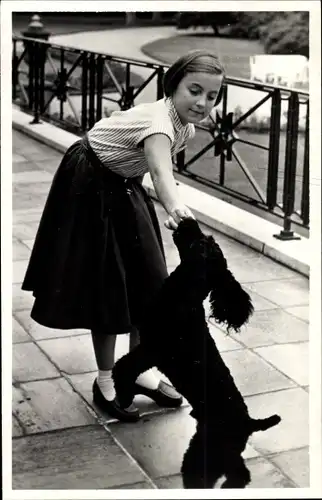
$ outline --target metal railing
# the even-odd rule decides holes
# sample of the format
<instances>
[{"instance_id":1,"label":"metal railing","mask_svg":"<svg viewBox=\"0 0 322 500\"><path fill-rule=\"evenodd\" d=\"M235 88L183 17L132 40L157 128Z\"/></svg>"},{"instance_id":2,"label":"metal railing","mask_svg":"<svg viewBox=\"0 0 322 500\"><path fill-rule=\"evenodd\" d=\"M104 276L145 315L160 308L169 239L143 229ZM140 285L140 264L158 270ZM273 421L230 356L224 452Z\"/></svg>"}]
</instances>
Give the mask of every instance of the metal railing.
<instances>
[{"instance_id":1,"label":"metal railing","mask_svg":"<svg viewBox=\"0 0 322 500\"><path fill-rule=\"evenodd\" d=\"M217 191L268 212L283 222L283 229L277 237L281 239L294 239L293 225L309 230L309 93L236 78L226 78L222 105L207 121L197 126L196 136L185 152L180 152L174 160L178 174ZM33 116L32 123L39 123L40 119L47 120L79 135L83 134L93 126L96 121L110 114L104 106L108 103L115 109L129 109L150 89L149 99L159 99L163 97L162 81L167 65L163 65L72 48L25 37L13 37L12 92L14 102ZM258 118L255 113L263 107L267 108L265 118ZM239 102L246 103L246 109L240 109Z\"/></svg>"}]
</instances>

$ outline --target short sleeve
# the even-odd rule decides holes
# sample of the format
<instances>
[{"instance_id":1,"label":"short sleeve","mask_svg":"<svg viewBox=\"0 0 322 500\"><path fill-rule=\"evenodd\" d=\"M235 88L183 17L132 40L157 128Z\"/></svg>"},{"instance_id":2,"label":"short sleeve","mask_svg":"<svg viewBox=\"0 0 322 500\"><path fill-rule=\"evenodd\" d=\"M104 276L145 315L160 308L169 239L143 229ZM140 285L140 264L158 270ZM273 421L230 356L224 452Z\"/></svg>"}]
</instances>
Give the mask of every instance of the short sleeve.
<instances>
[{"instance_id":1,"label":"short sleeve","mask_svg":"<svg viewBox=\"0 0 322 500\"><path fill-rule=\"evenodd\" d=\"M155 134L163 134L169 137L172 146L174 139L174 135L173 126L171 121L167 113L162 113L158 114L154 114L154 116L147 117L141 122L140 127L140 131L136 138L136 145L138 145L148 137Z\"/></svg>"}]
</instances>

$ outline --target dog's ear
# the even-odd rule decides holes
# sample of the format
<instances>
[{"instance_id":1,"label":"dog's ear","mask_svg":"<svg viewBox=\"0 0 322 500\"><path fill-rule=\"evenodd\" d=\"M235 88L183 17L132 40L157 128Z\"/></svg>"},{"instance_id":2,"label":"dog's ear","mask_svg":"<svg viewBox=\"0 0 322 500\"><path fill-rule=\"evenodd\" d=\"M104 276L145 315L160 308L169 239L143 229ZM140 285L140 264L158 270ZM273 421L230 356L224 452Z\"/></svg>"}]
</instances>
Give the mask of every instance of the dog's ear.
<instances>
[{"instance_id":1,"label":"dog's ear","mask_svg":"<svg viewBox=\"0 0 322 500\"><path fill-rule=\"evenodd\" d=\"M209 299L210 301L211 311L210 316L214 318L216 322L227 325L228 331L232 329L238 332L243 325L246 324L253 312L253 306L249 295L241 286L228 269L227 269L222 272L215 275Z\"/></svg>"},{"instance_id":2,"label":"dog's ear","mask_svg":"<svg viewBox=\"0 0 322 500\"><path fill-rule=\"evenodd\" d=\"M209 253L210 257L210 267L209 271L211 288L210 293L211 316L219 323L226 324L228 328L237 331L247 322L253 311L253 306L250 297L235 278L227 266L227 262L218 244L212 238L212 247Z\"/></svg>"}]
</instances>

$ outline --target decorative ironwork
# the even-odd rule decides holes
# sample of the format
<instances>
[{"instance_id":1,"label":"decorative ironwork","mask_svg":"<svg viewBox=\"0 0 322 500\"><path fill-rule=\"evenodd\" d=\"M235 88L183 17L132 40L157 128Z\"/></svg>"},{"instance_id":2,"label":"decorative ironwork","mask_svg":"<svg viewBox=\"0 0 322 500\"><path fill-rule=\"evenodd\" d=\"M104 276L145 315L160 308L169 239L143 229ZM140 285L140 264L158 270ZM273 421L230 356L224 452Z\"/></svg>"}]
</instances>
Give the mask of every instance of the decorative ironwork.
<instances>
[{"instance_id":1,"label":"decorative ironwork","mask_svg":"<svg viewBox=\"0 0 322 500\"><path fill-rule=\"evenodd\" d=\"M186 151L182 151L174 158L175 168L179 176L188 177L198 183L252 205L271 214L278 219L283 219L283 229L277 237L283 239L294 239L293 226L309 229L309 93L235 78L226 79L221 107L209 117L208 122L196 126L198 134L210 139L208 143L195 149L195 153L191 155L191 145ZM12 101L33 116L33 123L39 123L39 119L48 120L77 134L81 135L92 127L106 112L105 107L107 103L115 109L127 109L134 105L150 84L154 82L155 99L163 98L163 76L167 65L163 65L51 44L43 40L34 39L29 37L13 37L12 72ZM271 104L266 126L268 141L267 146L249 134L241 133L242 129L260 108ZM267 154L267 162L259 167L267 171L265 190L256 178L256 171L244 160L239 148L246 147ZM246 109L237 113L237 109L229 109L231 92L235 89L239 92L246 90L264 94ZM246 179L254 194L230 186L228 180L233 168L239 170ZM207 175L190 169L207 156L213 150L213 166ZM304 130L299 129L300 110L305 110ZM303 151L303 163L299 163L298 148L300 138ZM138 78L134 73L144 67L145 75ZM300 203L296 198L299 184L301 180L301 192ZM283 116L285 120L285 133L282 124ZM213 179L218 172L218 180ZM282 154L285 148L284 159Z\"/></svg>"}]
</instances>

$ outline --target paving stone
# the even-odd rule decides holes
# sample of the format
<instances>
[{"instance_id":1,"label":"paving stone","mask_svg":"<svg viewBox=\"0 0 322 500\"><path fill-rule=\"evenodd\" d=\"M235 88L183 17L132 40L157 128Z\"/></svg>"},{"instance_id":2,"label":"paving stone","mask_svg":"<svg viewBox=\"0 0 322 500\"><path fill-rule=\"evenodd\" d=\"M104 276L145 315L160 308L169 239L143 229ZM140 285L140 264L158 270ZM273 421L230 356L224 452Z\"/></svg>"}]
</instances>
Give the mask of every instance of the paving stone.
<instances>
[{"instance_id":1,"label":"paving stone","mask_svg":"<svg viewBox=\"0 0 322 500\"><path fill-rule=\"evenodd\" d=\"M36 209L42 211L46 201L48 195L42 194L32 193L13 193L12 200L12 204L13 210L19 210Z\"/></svg>"},{"instance_id":2,"label":"paving stone","mask_svg":"<svg viewBox=\"0 0 322 500\"><path fill-rule=\"evenodd\" d=\"M29 260L21 260L13 262L13 282L14 284L23 282L28 264Z\"/></svg>"},{"instance_id":3,"label":"paving stone","mask_svg":"<svg viewBox=\"0 0 322 500\"><path fill-rule=\"evenodd\" d=\"M55 158L61 159L63 155L57 151L43 144L39 143L40 147L39 148L38 144L34 147L24 152L25 156L32 162L37 166L43 169L46 164L46 162Z\"/></svg>"},{"instance_id":4,"label":"paving stone","mask_svg":"<svg viewBox=\"0 0 322 500\"><path fill-rule=\"evenodd\" d=\"M22 155L17 153L13 153L12 156L12 160L13 164L18 163L22 163L26 161L26 158Z\"/></svg>"},{"instance_id":5,"label":"paving stone","mask_svg":"<svg viewBox=\"0 0 322 500\"><path fill-rule=\"evenodd\" d=\"M222 357L229 368L241 393L245 396L247 395L263 393L290 387L295 386L294 382L284 375L280 373L257 355L247 350L237 350L233 351L222 353Z\"/></svg>"},{"instance_id":6,"label":"paving stone","mask_svg":"<svg viewBox=\"0 0 322 500\"><path fill-rule=\"evenodd\" d=\"M85 403L64 378L56 378L56 379L30 382L22 384L17 388L13 387L13 411L22 424L27 434L49 431L66 428L93 424L97 421L87 408Z\"/></svg>"},{"instance_id":7,"label":"paving stone","mask_svg":"<svg viewBox=\"0 0 322 500\"><path fill-rule=\"evenodd\" d=\"M301 488L306 488L310 487L310 458L309 447L293 450L288 451L275 455L269 457L269 460L278 466L289 477Z\"/></svg>"},{"instance_id":8,"label":"paving stone","mask_svg":"<svg viewBox=\"0 0 322 500\"><path fill-rule=\"evenodd\" d=\"M294 307L290 307L285 309L287 312L308 323L309 323L309 306L296 306Z\"/></svg>"},{"instance_id":9,"label":"paving stone","mask_svg":"<svg viewBox=\"0 0 322 500\"><path fill-rule=\"evenodd\" d=\"M301 388L292 388L284 390L247 397L246 401L249 411L253 418L263 418L276 413L280 415L282 420L278 425L264 432L258 432L252 435L250 439L250 444L262 454L277 453L308 446L309 442L309 396L307 392Z\"/></svg>"},{"instance_id":10,"label":"paving stone","mask_svg":"<svg viewBox=\"0 0 322 500\"><path fill-rule=\"evenodd\" d=\"M277 304L281 307L288 307L302 305L309 305L309 282L307 278L298 277L300 278L285 280L276 280L249 284L248 287L249 288L265 298Z\"/></svg>"},{"instance_id":11,"label":"paving stone","mask_svg":"<svg viewBox=\"0 0 322 500\"><path fill-rule=\"evenodd\" d=\"M83 335L72 336L39 341L38 344L47 355L59 368L63 372L71 374L87 372L96 370L97 368L90 334Z\"/></svg>"},{"instance_id":12,"label":"paving stone","mask_svg":"<svg viewBox=\"0 0 322 500\"><path fill-rule=\"evenodd\" d=\"M263 310L267 310L274 309L278 308L277 304L275 304L272 302L262 297L258 294L251 290L246 286L243 286L244 290L250 295L253 305L255 313Z\"/></svg>"},{"instance_id":13,"label":"paving stone","mask_svg":"<svg viewBox=\"0 0 322 500\"><path fill-rule=\"evenodd\" d=\"M38 344L61 370L69 374L75 374L96 371L97 369L91 338L91 334L83 334L37 341ZM125 334L118 336L116 344L115 357L117 359L127 353L129 348L129 336Z\"/></svg>"},{"instance_id":14,"label":"paving stone","mask_svg":"<svg viewBox=\"0 0 322 500\"><path fill-rule=\"evenodd\" d=\"M23 430L17 419L13 414L12 417L12 437L18 437L23 435Z\"/></svg>"},{"instance_id":15,"label":"paving stone","mask_svg":"<svg viewBox=\"0 0 322 500\"><path fill-rule=\"evenodd\" d=\"M309 346L308 342L300 342L302 343L291 344L287 344L263 347L255 349L256 353L275 366L281 371L300 385L309 385Z\"/></svg>"},{"instance_id":16,"label":"paving stone","mask_svg":"<svg viewBox=\"0 0 322 500\"><path fill-rule=\"evenodd\" d=\"M232 338L231 336L223 332L220 328L216 326L212 323L208 322L209 331L213 338L219 351L222 352L234 350L239 349L242 347L240 343Z\"/></svg>"},{"instance_id":17,"label":"paving stone","mask_svg":"<svg viewBox=\"0 0 322 500\"><path fill-rule=\"evenodd\" d=\"M32 340L30 336L16 319L13 316L12 321L12 336L13 344L23 342L29 342Z\"/></svg>"},{"instance_id":18,"label":"paving stone","mask_svg":"<svg viewBox=\"0 0 322 500\"><path fill-rule=\"evenodd\" d=\"M57 170L62 159L62 154L58 153L58 155L48 159L44 162L35 161L34 163L37 167L41 168L52 175L56 173Z\"/></svg>"},{"instance_id":19,"label":"paving stone","mask_svg":"<svg viewBox=\"0 0 322 500\"><path fill-rule=\"evenodd\" d=\"M34 340L41 340L51 338L56 338L61 337L65 338L69 336L84 334L88 334L88 330L76 329L72 330L63 330L48 328L35 322L30 316L30 311L26 310L18 311L15 314L15 315L21 324Z\"/></svg>"},{"instance_id":20,"label":"paving stone","mask_svg":"<svg viewBox=\"0 0 322 500\"><path fill-rule=\"evenodd\" d=\"M31 342L25 343L15 344L13 351L13 379L18 382L49 378L53 378L59 376L59 373L55 367L46 357L41 351L38 346Z\"/></svg>"},{"instance_id":21,"label":"paving stone","mask_svg":"<svg viewBox=\"0 0 322 500\"><path fill-rule=\"evenodd\" d=\"M159 489L183 489L183 486L181 474L180 473L178 474L170 475L163 477L155 479L155 483L156 483Z\"/></svg>"},{"instance_id":22,"label":"paving stone","mask_svg":"<svg viewBox=\"0 0 322 500\"><path fill-rule=\"evenodd\" d=\"M80 489L94 489L117 488L123 484L129 484L141 482L145 482L146 478L134 461L120 449L109 434L101 426L88 426L18 438L13 441L12 485L13 489Z\"/></svg>"},{"instance_id":23,"label":"paving stone","mask_svg":"<svg viewBox=\"0 0 322 500\"><path fill-rule=\"evenodd\" d=\"M14 186L13 192L15 193L19 193L44 194L48 194L50 187L51 183L47 182L41 182L31 183L25 182L23 183L16 183Z\"/></svg>"},{"instance_id":24,"label":"paving stone","mask_svg":"<svg viewBox=\"0 0 322 500\"><path fill-rule=\"evenodd\" d=\"M134 458L143 468L152 479L168 475L172 475L180 472L183 455L189 444L190 439L195 431L195 420L189 416L190 408L183 408L172 412L149 416L144 417L138 422L134 426L130 426L123 423L112 423L108 426L112 433L121 444ZM245 458L258 455L254 449L248 446L244 454Z\"/></svg>"},{"instance_id":25,"label":"paving stone","mask_svg":"<svg viewBox=\"0 0 322 500\"><path fill-rule=\"evenodd\" d=\"M245 488L256 488L260 489L265 488L294 488L295 484L282 474L277 468L264 458L260 457L246 460L246 464L250 471L252 478L250 484ZM182 479L180 474L173 475L156 479L155 481L160 489L182 489ZM225 478L221 478L216 484L214 489L219 489Z\"/></svg>"},{"instance_id":26,"label":"paving stone","mask_svg":"<svg viewBox=\"0 0 322 500\"><path fill-rule=\"evenodd\" d=\"M254 458L247 461L247 467L249 468L251 475L251 481L247 487L247 489L256 488L260 489L265 488L294 488L297 486L288 478L277 468L269 461L263 457L257 457L259 458Z\"/></svg>"},{"instance_id":27,"label":"paving stone","mask_svg":"<svg viewBox=\"0 0 322 500\"><path fill-rule=\"evenodd\" d=\"M20 183L26 183L30 184L34 183L51 182L52 178L52 175L47 172L37 169L38 170L21 172L13 174L12 179L13 184Z\"/></svg>"},{"instance_id":28,"label":"paving stone","mask_svg":"<svg viewBox=\"0 0 322 500\"><path fill-rule=\"evenodd\" d=\"M26 310L30 310L33 304L34 300L34 299L31 292L28 292L21 290L21 285L16 284L12 286L12 293L13 311L16 311L24 309Z\"/></svg>"},{"instance_id":29,"label":"paving stone","mask_svg":"<svg viewBox=\"0 0 322 500\"><path fill-rule=\"evenodd\" d=\"M230 267L230 262L234 260L255 259L262 257L261 253L225 235L212 230L208 228L203 227L203 231L206 233L212 234L215 240L219 245L227 261Z\"/></svg>"},{"instance_id":30,"label":"paving stone","mask_svg":"<svg viewBox=\"0 0 322 500\"><path fill-rule=\"evenodd\" d=\"M32 222L28 222L15 224L13 226L13 235L17 238L23 241L25 240L34 239L35 236L38 229L39 224L36 220Z\"/></svg>"},{"instance_id":31,"label":"paving stone","mask_svg":"<svg viewBox=\"0 0 322 500\"><path fill-rule=\"evenodd\" d=\"M23 242L16 240L18 239L13 238L12 247L12 255L13 261L17 261L29 259L30 254L30 250L28 246L26 246Z\"/></svg>"},{"instance_id":32,"label":"paving stone","mask_svg":"<svg viewBox=\"0 0 322 500\"><path fill-rule=\"evenodd\" d=\"M284 278L295 278L299 275L295 271L291 270L284 266L264 256L259 256L261 257L246 259L245 258L238 260L230 260L229 267L236 279L242 283L250 283L276 279L277 280Z\"/></svg>"},{"instance_id":33,"label":"paving stone","mask_svg":"<svg viewBox=\"0 0 322 500\"><path fill-rule=\"evenodd\" d=\"M61 153L34 139L28 136L23 133L19 133L18 131L14 130L12 139L13 145L13 152L23 154L24 157L32 159L38 158L39 159L46 159L61 155Z\"/></svg>"},{"instance_id":34,"label":"paving stone","mask_svg":"<svg viewBox=\"0 0 322 500\"><path fill-rule=\"evenodd\" d=\"M21 223L37 222L39 223L42 211L41 209L30 209L28 210L17 210L13 211L13 225Z\"/></svg>"},{"instance_id":35,"label":"paving stone","mask_svg":"<svg viewBox=\"0 0 322 500\"><path fill-rule=\"evenodd\" d=\"M24 157L20 157L22 161L15 161L15 156L17 159L18 155L14 154L13 157L12 170L13 174L22 173L20 172L34 171L37 166L32 162Z\"/></svg>"},{"instance_id":36,"label":"paving stone","mask_svg":"<svg viewBox=\"0 0 322 500\"><path fill-rule=\"evenodd\" d=\"M131 484L121 485L117 487L118 490L122 490L127 489L125 490L148 489L156 489L156 486L153 486L153 484L149 482L145 481L147 482L143 482ZM106 488L109 489L115 489L115 487L111 488Z\"/></svg>"},{"instance_id":37,"label":"paving stone","mask_svg":"<svg viewBox=\"0 0 322 500\"><path fill-rule=\"evenodd\" d=\"M29 239L27 240L23 240L24 245L26 245L30 250L30 252L33 248L34 244L34 239Z\"/></svg>"},{"instance_id":38,"label":"paving stone","mask_svg":"<svg viewBox=\"0 0 322 500\"><path fill-rule=\"evenodd\" d=\"M275 309L271 310L254 312L248 323L239 333L231 333L233 338L252 348L267 345L289 343L308 340L309 336L309 329L307 323L287 313L281 309Z\"/></svg>"}]
</instances>

